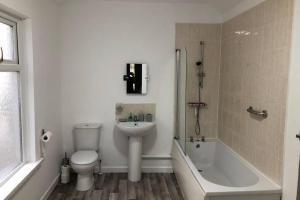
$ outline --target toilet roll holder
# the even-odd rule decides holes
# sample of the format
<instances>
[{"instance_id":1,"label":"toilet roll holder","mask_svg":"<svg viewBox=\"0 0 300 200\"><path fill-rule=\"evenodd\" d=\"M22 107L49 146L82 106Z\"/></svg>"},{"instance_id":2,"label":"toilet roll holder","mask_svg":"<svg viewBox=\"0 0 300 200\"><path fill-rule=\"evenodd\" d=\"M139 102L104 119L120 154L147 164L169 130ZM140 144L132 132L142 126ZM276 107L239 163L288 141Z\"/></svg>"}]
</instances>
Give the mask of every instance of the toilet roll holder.
<instances>
[{"instance_id":1,"label":"toilet roll holder","mask_svg":"<svg viewBox=\"0 0 300 200\"><path fill-rule=\"evenodd\" d=\"M51 136L49 138L48 134L45 133L49 132L45 129L43 129L41 130L40 145L40 154L42 158L43 156L43 159L46 153L46 151L45 153L46 149L45 146L48 141L49 140Z\"/></svg>"},{"instance_id":2,"label":"toilet roll holder","mask_svg":"<svg viewBox=\"0 0 300 200\"><path fill-rule=\"evenodd\" d=\"M48 140L48 136L44 134L47 132L45 129L42 129L41 132L41 139Z\"/></svg>"}]
</instances>

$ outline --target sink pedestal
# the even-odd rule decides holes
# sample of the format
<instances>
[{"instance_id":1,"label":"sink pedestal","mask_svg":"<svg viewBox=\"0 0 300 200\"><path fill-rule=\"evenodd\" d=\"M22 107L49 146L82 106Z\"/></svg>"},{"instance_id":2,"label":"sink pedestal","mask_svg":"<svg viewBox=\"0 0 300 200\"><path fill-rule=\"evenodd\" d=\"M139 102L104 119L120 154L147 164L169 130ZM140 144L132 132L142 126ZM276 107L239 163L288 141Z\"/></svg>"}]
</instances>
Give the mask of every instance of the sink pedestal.
<instances>
[{"instance_id":1,"label":"sink pedestal","mask_svg":"<svg viewBox=\"0 0 300 200\"><path fill-rule=\"evenodd\" d=\"M129 137L129 148L128 169L128 179L133 182L137 182L140 181L141 177L141 172L142 150L142 137L152 133L149 131L154 128L155 124L152 122L118 122L116 125L117 129L123 134Z\"/></svg>"},{"instance_id":2,"label":"sink pedestal","mask_svg":"<svg viewBox=\"0 0 300 200\"><path fill-rule=\"evenodd\" d=\"M129 153L128 168L129 166L128 173L128 179L133 182L137 182L141 180L141 168L142 144L142 137L129 137Z\"/></svg>"}]
</instances>

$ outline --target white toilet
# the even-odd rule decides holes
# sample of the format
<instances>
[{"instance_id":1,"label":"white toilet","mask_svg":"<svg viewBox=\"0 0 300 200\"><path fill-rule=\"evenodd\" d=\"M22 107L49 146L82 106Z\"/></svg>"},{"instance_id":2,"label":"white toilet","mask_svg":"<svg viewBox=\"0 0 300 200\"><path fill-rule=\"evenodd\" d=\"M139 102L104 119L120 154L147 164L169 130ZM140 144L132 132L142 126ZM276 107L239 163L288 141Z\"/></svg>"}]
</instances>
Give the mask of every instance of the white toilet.
<instances>
[{"instance_id":1,"label":"white toilet","mask_svg":"<svg viewBox=\"0 0 300 200\"><path fill-rule=\"evenodd\" d=\"M94 167L99 163L98 154L99 146L100 132L101 124L96 123L92 124L86 123L78 124L74 127L74 142L75 152L71 158L71 165L74 171L78 174L77 177L76 189L79 191L84 191L89 190L93 186L94 180L93 171L94 173Z\"/></svg>"}]
</instances>

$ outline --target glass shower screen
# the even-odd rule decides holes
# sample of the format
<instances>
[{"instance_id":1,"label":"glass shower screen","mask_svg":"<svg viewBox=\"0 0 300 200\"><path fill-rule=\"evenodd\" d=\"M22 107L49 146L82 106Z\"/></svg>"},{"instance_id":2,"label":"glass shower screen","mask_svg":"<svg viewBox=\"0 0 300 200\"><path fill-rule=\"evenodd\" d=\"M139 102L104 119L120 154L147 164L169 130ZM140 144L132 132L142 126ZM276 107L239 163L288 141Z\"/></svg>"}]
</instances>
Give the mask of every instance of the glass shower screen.
<instances>
[{"instance_id":1,"label":"glass shower screen","mask_svg":"<svg viewBox=\"0 0 300 200\"><path fill-rule=\"evenodd\" d=\"M176 138L178 141L183 151L186 152L186 147L185 143L186 137L186 85L187 65L187 52L185 48L181 49L177 49L176 52L176 69L177 97L177 108L176 116Z\"/></svg>"}]
</instances>

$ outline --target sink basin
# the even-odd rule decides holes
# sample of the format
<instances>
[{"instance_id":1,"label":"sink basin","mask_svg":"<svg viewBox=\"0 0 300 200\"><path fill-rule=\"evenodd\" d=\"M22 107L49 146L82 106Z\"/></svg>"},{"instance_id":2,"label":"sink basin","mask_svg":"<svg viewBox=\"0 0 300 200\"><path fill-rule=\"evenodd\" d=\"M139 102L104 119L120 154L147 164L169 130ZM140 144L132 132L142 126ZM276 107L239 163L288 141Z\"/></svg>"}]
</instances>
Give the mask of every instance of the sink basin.
<instances>
[{"instance_id":1,"label":"sink basin","mask_svg":"<svg viewBox=\"0 0 300 200\"><path fill-rule=\"evenodd\" d=\"M154 128L155 124L156 123L150 122L118 122L117 124L116 122L116 127L120 132L122 134L129 137L128 162L128 179L133 182L137 182L141 180L141 168L142 148L142 140L143 136L153 133L153 131L149 131Z\"/></svg>"},{"instance_id":2,"label":"sink basin","mask_svg":"<svg viewBox=\"0 0 300 200\"><path fill-rule=\"evenodd\" d=\"M140 136L142 136L141 137L146 135L149 134L149 130L150 130L156 125L152 122L118 122L116 125L116 126L121 132L130 137L133 136L137 137Z\"/></svg>"}]
</instances>

